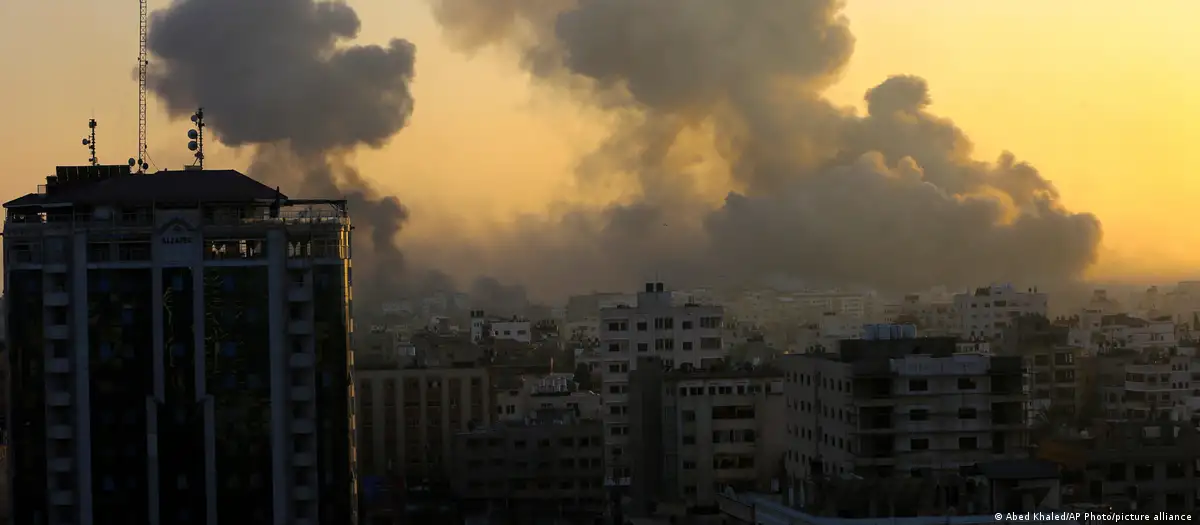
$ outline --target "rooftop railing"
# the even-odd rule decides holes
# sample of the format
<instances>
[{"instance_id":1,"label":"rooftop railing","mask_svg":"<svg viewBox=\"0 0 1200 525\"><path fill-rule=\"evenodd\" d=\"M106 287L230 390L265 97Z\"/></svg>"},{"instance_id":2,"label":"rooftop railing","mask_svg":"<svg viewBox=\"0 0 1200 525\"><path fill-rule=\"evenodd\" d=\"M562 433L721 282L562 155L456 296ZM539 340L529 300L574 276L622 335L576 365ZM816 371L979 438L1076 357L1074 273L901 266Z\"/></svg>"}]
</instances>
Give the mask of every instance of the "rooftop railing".
<instances>
[{"instance_id":1,"label":"rooftop railing","mask_svg":"<svg viewBox=\"0 0 1200 525\"><path fill-rule=\"evenodd\" d=\"M305 226L349 226L349 219L340 212L331 210L282 210L274 217L267 211L244 212L239 210L228 210L205 216L201 222L203 226L222 226L229 227L277 224ZM5 226L15 228L39 226L58 226L66 228L74 227L145 228L153 227L155 222L153 215L146 213L120 213L108 215L89 213L53 213L21 214L9 212L5 218Z\"/></svg>"}]
</instances>

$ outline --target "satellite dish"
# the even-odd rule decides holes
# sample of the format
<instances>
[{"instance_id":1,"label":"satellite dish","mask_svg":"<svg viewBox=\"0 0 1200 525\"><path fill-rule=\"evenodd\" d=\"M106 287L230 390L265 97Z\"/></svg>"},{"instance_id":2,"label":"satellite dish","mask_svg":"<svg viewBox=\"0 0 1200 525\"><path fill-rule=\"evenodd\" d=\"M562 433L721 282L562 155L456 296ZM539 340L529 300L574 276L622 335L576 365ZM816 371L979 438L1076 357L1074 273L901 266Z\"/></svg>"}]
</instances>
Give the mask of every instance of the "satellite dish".
<instances>
[{"instance_id":1,"label":"satellite dish","mask_svg":"<svg viewBox=\"0 0 1200 525\"><path fill-rule=\"evenodd\" d=\"M148 163L143 163L141 166L141 167L143 171L148 169Z\"/></svg>"},{"instance_id":2,"label":"satellite dish","mask_svg":"<svg viewBox=\"0 0 1200 525\"><path fill-rule=\"evenodd\" d=\"M195 122L198 120L197 115L192 115L191 117L191 121L194 122Z\"/></svg>"},{"instance_id":3,"label":"satellite dish","mask_svg":"<svg viewBox=\"0 0 1200 525\"><path fill-rule=\"evenodd\" d=\"M190 151L196 151L198 148L198 144L194 139L193 141L189 141L187 146Z\"/></svg>"},{"instance_id":4,"label":"satellite dish","mask_svg":"<svg viewBox=\"0 0 1200 525\"><path fill-rule=\"evenodd\" d=\"M131 168L132 167L136 165L136 162L134 158L129 158L128 160L128 164Z\"/></svg>"},{"instance_id":5,"label":"satellite dish","mask_svg":"<svg viewBox=\"0 0 1200 525\"><path fill-rule=\"evenodd\" d=\"M195 139L199 136L196 130L193 129L188 131L187 135L189 139Z\"/></svg>"},{"instance_id":6,"label":"satellite dish","mask_svg":"<svg viewBox=\"0 0 1200 525\"><path fill-rule=\"evenodd\" d=\"M83 139L81 144L86 146L90 144L88 143L91 142L87 139Z\"/></svg>"}]
</instances>

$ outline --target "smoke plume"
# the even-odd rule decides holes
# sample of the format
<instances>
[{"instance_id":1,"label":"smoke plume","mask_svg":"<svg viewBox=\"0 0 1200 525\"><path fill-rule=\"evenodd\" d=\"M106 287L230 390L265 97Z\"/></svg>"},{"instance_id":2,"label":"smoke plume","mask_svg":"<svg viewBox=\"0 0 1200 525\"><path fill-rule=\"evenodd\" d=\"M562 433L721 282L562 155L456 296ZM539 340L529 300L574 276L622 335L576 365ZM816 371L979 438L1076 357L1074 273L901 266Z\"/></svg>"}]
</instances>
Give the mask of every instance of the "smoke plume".
<instances>
[{"instance_id":1,"label":"smoke plume","mask_svg":"<svg viewBox=\"0 0 1200 525\"><path fill-rule=\"evenodd\" d=\"M369 303L398 293L404 260L394 242L408 216L405 208L395 196L381 196L347 161L349 153L358 146L381 147L406 125L414 107L409 88L414 72L415 49L411 43L397 38L384 46L341 45L356 36L361 24L355 12L344 3L307 0L179 0L152 15L149 47L153 56L149 86L174 116L184 116L203 105L207 124L223 144L256 148L250 175L295 197L347 198L355 226L355 272L365 283L359 288Z\"/></svg>"},{"instance_id":2,"label":"smoke plume","mask_svg":"<svg viewBox=\"0 0 1200 525\"><path fill-rule=\"evenodd\" d=\"M866 93L866 115L835 106L822 96L850 60L855 42L838 0L432 0L435 15L449 37L465 51L498 44L516 50L533 76L621 117L622 124L600 150L580 164L580 185L611 177L640 188L639 196L599 210L577 206L548 217L524 217L498 245L522 250L479 250L497 276L529 284L535 293L627 288L657 271L687 282L749 282L766 275L788 275L819 282L869 286L878 290L909 291L936 285L967 287L1002 281L1042 285L1073 281L1095 260L1102 233L1096 216L1065 210L1053 185L1034 168L1006 152L992 163L974 160L971 140L952 122L929 112L930 90L922 78L907 75L888 78ZM715 187L725 196L714 198L702 189Z\"/></svg>"}]
</instances>

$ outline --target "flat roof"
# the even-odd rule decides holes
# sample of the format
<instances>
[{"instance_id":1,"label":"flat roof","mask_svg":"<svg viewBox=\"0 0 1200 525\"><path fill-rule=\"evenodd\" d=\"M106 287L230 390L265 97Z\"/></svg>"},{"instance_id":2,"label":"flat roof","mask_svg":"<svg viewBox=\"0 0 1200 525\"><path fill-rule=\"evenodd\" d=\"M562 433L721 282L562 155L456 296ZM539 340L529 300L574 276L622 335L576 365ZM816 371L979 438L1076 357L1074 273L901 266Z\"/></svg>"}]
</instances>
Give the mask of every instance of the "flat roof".
<instances>
[{"instance_id":1,"label":"flat roof","mask_svg":"<svg viewBox=\"0 0 1200 525\"><path fill-rule=\"evenodd\" d=\"M79 204L102 205L144 205L159 202L215 202L244 203L273 200L277 197L288 199L273 188L269 187L235 170L165 170L150 174L136 174L120 175L100 180L61 183L52 191L44 193L32 193L5 203L4 208L34 208L48 206Z\"/></svg>"}]
</instances>

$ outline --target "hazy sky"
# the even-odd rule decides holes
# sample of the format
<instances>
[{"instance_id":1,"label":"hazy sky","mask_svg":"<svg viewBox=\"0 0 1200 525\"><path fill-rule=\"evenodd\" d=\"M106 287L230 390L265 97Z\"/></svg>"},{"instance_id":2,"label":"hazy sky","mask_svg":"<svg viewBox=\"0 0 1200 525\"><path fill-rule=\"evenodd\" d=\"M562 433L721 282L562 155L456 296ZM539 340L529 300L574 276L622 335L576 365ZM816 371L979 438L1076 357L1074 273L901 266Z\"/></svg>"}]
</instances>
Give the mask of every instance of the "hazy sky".
<instances>
[{"instance_id":1,"label":"hazy sky","mask_svg":"<svg viewBox=\"0 0 1200 525\"><path fill-rule=\"evenodd\" d=\"M934 100L931 111L953 119L976 143L979 158L992 161L1001 150L1010 150L1055 182L1071 210L1097 213L1105 229L1105 249L1094 276L1190 275L1200 263L1200 229L1193 227L1194 203L1200 194L1199 160L1187 151L1200 136L1200 101L1194 91L1200 80L1200 39L1191 31L1200 20L1200 4L1194 0L1156 0L1133 9L1129 2L1113 0L850 0L847 11L857 42L851 67L829 96L848 105L860 105L863 92L891 74L912 73L928 79ZM564 99L531 86L513 58L498 50L465 57L448 49L423 0L360 0L351 2L363 20L362 42L382 43L397 35L417 44L416 110L411 125L382 150L359 153L363 174L399 195L414 213L408 235L421 236L449 226L481 230L520 211L539 211L550 197L568 194L574 160L594 146L603 130ZM104 163L121 163L136 151L136 85L132 72L136 62L137 4L134 0L0 1L0 159L5 159L0 194L6 199L31 191L56 164L86 163L87 153L81 144L89 117L99 120L99 156ZM176 167L187 161L186 122L173 122L151 103L149 152L156 168ZM208 165L243 168L248 158L235 151L210 148Z\"/></svg>"}]
</instances>

